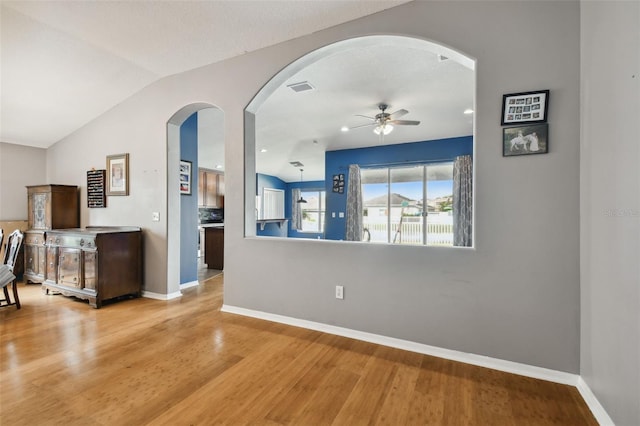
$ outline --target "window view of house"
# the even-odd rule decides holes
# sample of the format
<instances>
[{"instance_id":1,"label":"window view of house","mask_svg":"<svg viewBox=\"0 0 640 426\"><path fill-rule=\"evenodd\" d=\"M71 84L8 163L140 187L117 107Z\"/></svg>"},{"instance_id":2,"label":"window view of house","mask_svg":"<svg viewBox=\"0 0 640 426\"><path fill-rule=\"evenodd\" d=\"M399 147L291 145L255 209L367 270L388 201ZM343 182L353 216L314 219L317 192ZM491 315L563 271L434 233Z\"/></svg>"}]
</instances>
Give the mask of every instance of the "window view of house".
<instances>
[{"instance_id":1,"label":"window view of house","mask_svg":"<svg viewBox=\"0 0 640 426\"><path fill-rule=\"evenodd\" d=\"M362 169L363 217L364 239L368 241L396 244L446 246L453 246L453 162L428 165L419 165L407 167L386 167Z\"/></svg>"},{"instance_id":2,"label":"window view of house","mask_svg":"<svg viewBox=\"0 0 640 426\"><path fill-rule=\"evenodd\" d=\"M324 233L325 203L325 191L321 190L316 190L314 191L301 191L302 198L304 198L308 203L301 204L302 216L302 228L300 232Z\"/></svg>"}]
</instances>

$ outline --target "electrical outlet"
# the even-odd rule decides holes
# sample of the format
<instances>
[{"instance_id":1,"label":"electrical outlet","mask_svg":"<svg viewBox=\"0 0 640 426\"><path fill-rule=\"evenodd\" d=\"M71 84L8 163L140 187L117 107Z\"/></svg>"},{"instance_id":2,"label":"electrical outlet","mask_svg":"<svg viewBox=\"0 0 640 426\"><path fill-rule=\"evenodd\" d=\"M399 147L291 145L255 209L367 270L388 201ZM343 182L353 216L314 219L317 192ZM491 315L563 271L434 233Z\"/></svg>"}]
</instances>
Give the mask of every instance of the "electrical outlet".
<instances>
[{"instance_id":1,"label":"electrical outlet","mask_svg":"<svg viewBox=\"0 0 640 426\"><path fill-rule=\"evenodd\" d=\"M152 212L152 221L156 221L156 222L160 221L160 213L158 212Z\"/></svg>"},{"instance_id":2,"label":"electrical outlet","mask_svg":"<svg viewBox=\"0 0 640 426\"><path fill-rule=\"evenodd\" d=\"M335 289L335 295L336 299L344 299L344 290L343 286L337 285Z\"/></svg>"}]
</instances>

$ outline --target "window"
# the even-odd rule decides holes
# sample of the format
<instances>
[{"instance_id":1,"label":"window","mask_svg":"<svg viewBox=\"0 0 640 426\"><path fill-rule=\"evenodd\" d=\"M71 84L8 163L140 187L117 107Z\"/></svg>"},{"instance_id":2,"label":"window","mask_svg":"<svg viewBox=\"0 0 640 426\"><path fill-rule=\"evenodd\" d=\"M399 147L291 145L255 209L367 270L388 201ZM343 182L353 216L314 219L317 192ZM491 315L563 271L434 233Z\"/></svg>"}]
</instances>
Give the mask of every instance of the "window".
<instances>
[{"instance_id":1,"label":"window","mask_svg":"<svg viewBox=\"0 0 640 426\"><path fill-rule=\"evenodd\" d=\"M302 218L302 228L300 232L319 233L324 233L325 201L325 190L315 190L313 191L301 191L302 198L303 198L308 202L301 204Z\"/></svg>"},{"instance_id":2,"label":"window","mask_svg":"<svg viewBox=\"0 0 640 426\"><path fill-rule=\"evenodd\" d=\"M396 244L453 246L453 162L434 164L423 164L407 167L389 167L361 169L364 212L363 223L365 231L364 238L370 241Z\"/></svg>"}]
</instances>

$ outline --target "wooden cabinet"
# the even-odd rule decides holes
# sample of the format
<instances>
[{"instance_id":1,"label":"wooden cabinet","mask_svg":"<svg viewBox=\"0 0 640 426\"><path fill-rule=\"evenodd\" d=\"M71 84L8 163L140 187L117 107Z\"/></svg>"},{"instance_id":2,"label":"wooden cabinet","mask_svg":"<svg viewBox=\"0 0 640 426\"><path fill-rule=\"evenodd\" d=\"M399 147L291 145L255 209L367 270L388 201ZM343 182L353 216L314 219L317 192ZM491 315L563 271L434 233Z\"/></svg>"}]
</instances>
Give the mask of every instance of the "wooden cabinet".
<instances>
[{"instance_id":1,"label":"wooden cabinet","mask_svg":"<svg viewBox=\"0 0 640 426\"><path fill-rule=\"evenodd\" d=\"M224 227L205 227L205 261L208 269L215 269L224 270Z\"/></svg>"},{"instance_id":2,"label":"wooden cabinet","mask_svg":"<svg viewBox=\"0 0 640 426\"><path fill-rule=\"evenodd\" d=\"M24 276L28 281L41 283L40 282L44 281L46 272L46 262L45 231L41 230L29 230L25 232L24 247L25 265Z\"/></svg>"},{"instance_id":3,"label":"wooden cabinet","mask_svg":"<svg viewBox=\"0 0 640 426\"><path fill-rule=\"evenodd\" d=\"M25 268L24 277L27 282L42 283L47 277L47 248L45 247L46 231L56 228L75 228L79 226L79 208L78 187L70 185L38 185L36 186L27 186L28 200L28 229L25 233L24 248L24 255Z\"/></svg>"},{"instance_id":4,"label":"wooden cabinet","mask_svg":"<svg viewBox=\"0 0 640 426\"><path fill-rule=\"evenodd\" d=\"M79 212L78 187L69 185L39 185L35 186L27 186L28 198L28 230L47 230L56 228L71 228L79 226Z\"/></svg>"},{"instance_id":5,"label":"wooden cabinet","mask_svg":"<svg viewBox=\"0 0 640 426\"><path fill-rule=\"evenodd\" d=\"M86 228L48 230L46 243L47 269L46 279L42 284L44 294L56 293L88 300L90 305L99 309L103 301L129 295L139 297L142 291L142 230L136 227L88 227Z\"/></svg>"},{"instance_id":6,"label":"wooden cabinet","mask_svg":"<svg viewBox=\"0 0 640 426\"><path fill-rule=\"evenodd\" d=\"M198 172L198 205L201 207L220 208L224 207L224 175L221 173L200 168Z\"/></svg>"}]
</instances>

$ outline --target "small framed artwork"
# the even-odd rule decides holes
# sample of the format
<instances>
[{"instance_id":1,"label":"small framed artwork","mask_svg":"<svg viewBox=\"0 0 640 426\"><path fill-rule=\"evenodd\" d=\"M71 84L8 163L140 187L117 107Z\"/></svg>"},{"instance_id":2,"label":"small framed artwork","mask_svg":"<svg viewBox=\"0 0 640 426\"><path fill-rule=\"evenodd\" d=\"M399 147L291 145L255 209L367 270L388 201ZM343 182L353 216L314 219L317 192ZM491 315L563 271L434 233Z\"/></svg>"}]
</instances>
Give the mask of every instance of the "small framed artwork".
<instances>
[{"instance_id":1,"label":"small framed artwork","mask_svg":"<svg viewBox=\"0 0 640 426\"><path fill-rule=\"evenodd\" d=\"M333 175L333 184L332 191L335 193L340 193L340 194L344 193L344 185L345 183L344 174L335 174L337 175Z\"/></svg>"},{"instance_id":2,"label":"small framed artwork","mask_svg":"<svg viewBox=\"0 0 640 426\"><path fill-rule=\"evenodd\" d=\"M192 162L184 160L180 160L180 165L179 177L180 183L180 194L187 195L192 195Z\"/></svg>"},{"instance_id":3,"label":"small framed artwork","mask_svg":"<svg viewBox=\"0 0 640 426\"><path fill-rule=\"evenodd\" d=\"M503 130L503 157L547 153L549 145L548 134L548 123L505 128Z\"/></svg>"},{"instance_id":4,"label":"small framed artwork","mask_svg":"<svg viewBox=\"0 0 640 426\"><path fill-rule=\"evenodd\" d=\"M107 180L107 195L112 196L125 196L129 195L129 153L123 154L111 155L107 156L107 171L108 175Z\"/></svg>"},{"instance_id":5,"label":"small framed artwork","mask_svg":"<svg viewBox=\"0 0 640 426\"><path fill-rule=\"evenodd\" d=\"M501 124L504 125L526 123L546 122L547 118L549 95L549 90L541 90L543 91L516 93L503 95L502 117Z\"/></svg>"}]
</instances>

